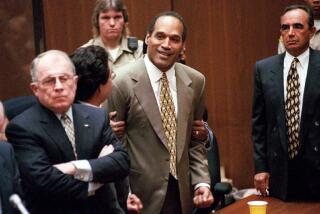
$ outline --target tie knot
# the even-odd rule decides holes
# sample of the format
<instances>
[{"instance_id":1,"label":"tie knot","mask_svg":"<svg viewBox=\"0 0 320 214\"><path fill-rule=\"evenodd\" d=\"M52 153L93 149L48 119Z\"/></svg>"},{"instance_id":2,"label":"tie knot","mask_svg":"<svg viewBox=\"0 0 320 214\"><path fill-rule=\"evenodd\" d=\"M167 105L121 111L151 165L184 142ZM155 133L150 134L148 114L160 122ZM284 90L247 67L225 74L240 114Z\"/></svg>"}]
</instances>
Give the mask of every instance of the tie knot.
<instances>
[{"instance_id":1,"label":"tie knot","mask_svg":"<svg viewBox=\"0 0 320 214\"><path fill-rule=\"evenodd\" d=\"M295 69L298 62L299 62L298 58L294 58L291 64L291 67Z\"/></svg>"},{"instance_id":2,"label":"tie knot","mask_svg":"<svg viewBox=\"0 0 320 214\"><path fill-rule=\"evenodd\" d=\"M66 114L62 114L61 116L61 120L64 122L70 123L71 121L68 115Z\"/></svg>"},{"instance_id":3,"label":"tie knot","mask_svg":"<svg viewBox=\"0 0 320 214\"><path fill-rule=\"evenodd\" d=\"M166 72L162 72L161 81L168 81L167 77Z\"/></svg>"}]
</instances>

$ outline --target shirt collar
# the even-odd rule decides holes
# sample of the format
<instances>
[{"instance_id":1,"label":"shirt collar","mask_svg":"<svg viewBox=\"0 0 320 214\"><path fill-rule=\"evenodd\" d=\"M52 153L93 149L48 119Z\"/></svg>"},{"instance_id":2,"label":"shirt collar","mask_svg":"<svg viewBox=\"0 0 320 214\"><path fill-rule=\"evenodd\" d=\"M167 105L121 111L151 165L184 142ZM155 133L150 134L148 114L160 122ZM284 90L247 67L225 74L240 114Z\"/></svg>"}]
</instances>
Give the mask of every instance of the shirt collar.
<instances>
[{"instance_id":1,"label":"shirt collar","mask_svg":"<svg viewBox=\"0 0 320 214\"><path fill-rule=\"evenodd\" d=\"M148 56L148 54L145 54L144 60L149 77L151 82L157 82L159 81L161 77L163 72L154 65L150 60ZM175 71L174 68L175 64L174 62L173 66L166 71L165 72L169 81L173 79L175 75Z\"/></svg>"},{"instance_id":2,"label":"shirt collar","mask_svg":"<svg viewBox=\"0 0 320 214\"><path fill-rule=\"evenodd\" d=\"M284 63L288 65L292 65L291 64L294 58L296 58L300 61L299 62L303 69L304 68L307 66L306 64L308 61L310 54L310 50L308 47L308 49L297 57L292 56L290 53L286 52L285 56Z\"/></svg>"},{"instance_id":3,"label":"shirt collar","mask_svg":"<svg viewBox=\"0 0 320 214\"><path fill-rule=\"evenodd\" d=\"M73 123L73 119L72 108L71 106L67 111L67 112L64 113L69 117L69 118ZM61 118L62 114L58 113L55 113L59 120L61 120Z\"/></svg>"},{"instance_id":4,"label":"shirt collar","mask_svg":"<svg viewBox=\"0 0 320 214\"><path fill-rule=\"evenodd\" d=\"M87 102L83 101L77 101L80 103L84 105L90 106L96 108L100 108L100 105L99 107Z\"/></svg>"},{"instance_id":5,"label":"shirt collar","mask_svg":"<svg viewBox=\"0 0 320 214\"><path fill-rule=\"evenodd\" d=\"M132 53L134 52L128 48L128 44L127 37L123 36L122 36L119 48L120 50ZM100 36L98 36L94 39L97 43L97 45L99 45L103 47L107 50L109 49L104 45L104 44Z\"/></svg>"}]
</instances>

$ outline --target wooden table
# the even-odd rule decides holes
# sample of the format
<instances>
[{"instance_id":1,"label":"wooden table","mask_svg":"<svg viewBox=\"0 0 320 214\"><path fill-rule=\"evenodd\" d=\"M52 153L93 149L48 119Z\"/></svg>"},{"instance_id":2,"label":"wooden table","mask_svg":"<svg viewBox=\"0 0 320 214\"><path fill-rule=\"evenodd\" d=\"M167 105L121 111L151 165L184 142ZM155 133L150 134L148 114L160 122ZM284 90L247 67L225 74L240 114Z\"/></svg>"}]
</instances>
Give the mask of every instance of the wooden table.
<instances>
[{"instance_id":1,"label":"wooden table","mask_svg":"<svg viewBox=\"0 0 320 214\"><path fill-rule=\"evenodd\" d=\"M214 213L219 214L249 214L249 209L247 203L248 201L257 200L263 200L268 202L267 213L268 214L320 214L320 202L285 202L275 198L269 197L265 197L253 195L238 201Z\"/></svg>"}]
</instances>

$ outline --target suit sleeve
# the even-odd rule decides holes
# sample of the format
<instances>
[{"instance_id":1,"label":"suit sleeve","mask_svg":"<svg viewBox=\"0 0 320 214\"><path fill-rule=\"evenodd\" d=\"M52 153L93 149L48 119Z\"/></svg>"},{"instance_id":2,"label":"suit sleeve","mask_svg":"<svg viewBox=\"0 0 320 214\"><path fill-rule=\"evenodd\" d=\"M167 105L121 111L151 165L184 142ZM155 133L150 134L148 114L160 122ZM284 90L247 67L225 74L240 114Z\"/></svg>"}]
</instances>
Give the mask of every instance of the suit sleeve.
<instances>
[{"instance_id":1,"label":"suit sleeve","mask_svg":"<svg viewBox=\"0 0 320 214\"><path fill-rule=\"evenodd\" d=\"M208 170L208 163L206 150L202 143L196 142L191 140L191 134L190 136L189 158L190 165L191 179L191 181L193 186L200 183L205 183L210 184L210 178ZM204 103L205 85L205 81L204 76L203 78L199 85L200 87L198 91L199 91L199 96L196 95L194 96L198 98L194 107L194 119L197 120L202 120L203 113L204 109Z\"/></svg>"},{"instance_id":2,"label":"suit sleeve","mask_svg":"<svg viewBox=\"0 0 320 214\"><path fill-rule=\"evenodd\" d=\"M104 145L108 145L112 144L114 147L114 151L110 154L100 158L89 160L89 162L92 168L93 178L93 182L98 182L102 183L113 182L117 180L121 179L125 177L129 174L130 165L130 161L127 153L117 139L111 129L109 123L105 120L104 128L102 133L102 137Z\"/></svg>"},{"instance_id":3,"label":"suit sleeve","mask_svg":"<svg viewBox=\"0 0 320 214\"><path fill-rule=\"evenodd\" d=\"M258 63L254 67L254 92L253 97L252 120L252 128L253 150L254 148L253 154L255 166L255 173L268 172L266 142L266 115L264 95Z\"/></svg>"},{"instance_id":4,"label":"suit sleeve","mask_svg":"<svg viewBox=\"0 0 320 214\"><path fill-rule=\"evenodd\" d=\"M127 103L125 96L120 90L120 89L117 84L117 83L114 82L112 88L112 93L109 99L108 100L108 112L117 111L117 113L116 120L120 121L124 121L126 120L126 116L125 113L127 109L126 105Z\"/></svg>"},{"instance_id":5,"label":"suit sleeve","mask_svg":"<svg viewBox=\"0 0 320 214\"><path fill-rule=\"evenodd\" d=\"M16 157L23 180L28 189L32 189L34 192L38 192L40 195L56 197L62 197L78 199L84 199L88 197L88 183L76 180L72 176L64 174L52 166L52 165L45 149L42 145L42 139L40 139L31 132L26 129L27 128L11 122L6 129L6 134L9 140L13 145Z\"/></svg>"},{"instance_id":6,"label":"suit sleeve","mask_svg":"<svg viewBox=\"0 0 320 214\"><path fill-rule=\"evenodd\" d=\"M20 175L17 163L14 155L14 151L12 147L10 145L9 152L9 156L11 167L10 167L12 171L12 178L13 184L14 190L13 188L13 193L16 193L22 197L23 197L23 194L21 186L21 182Z\"/></svg>"}]
</instances>

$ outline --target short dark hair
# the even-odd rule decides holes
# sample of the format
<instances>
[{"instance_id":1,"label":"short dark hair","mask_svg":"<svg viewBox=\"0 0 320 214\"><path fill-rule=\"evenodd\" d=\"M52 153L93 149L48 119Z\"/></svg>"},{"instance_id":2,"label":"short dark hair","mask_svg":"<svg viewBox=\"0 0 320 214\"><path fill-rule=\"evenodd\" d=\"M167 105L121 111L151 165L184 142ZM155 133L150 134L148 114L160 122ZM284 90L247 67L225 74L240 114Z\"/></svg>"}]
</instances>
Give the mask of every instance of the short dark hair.
<instances>
[{"instance_id":1,"label":"short dark hair","mask_svg":"<svg viewBox=\"0 0 320 214\"><path fill-rule=\"evenodd\" d=\"M155 24L157 20L161 17L165 16L169 16L177 18L182 24L183 26L182 39L183 43L185 41L187 36L187 32L188 30L184 20L183 17L176 12L174 11L166 11L159 14L154 17L153 18L149 24L147 30L147 32L150 36L153 33Z\"/></svg>"},{"instance_id":2,"label":"short dark hair","mask_svg":"<svg viewBox=\"0 0 320 214\"><path fill-rule=\"evenodd\" d=\"M127 23L129 19L127 9L122 0L97 0L93 12L91 19L92 24L97 34L100 34L99 23L99 14L104 11L111 9L114 9L115 11L122 12L122 14L124 18L125 23ZM125 26L123 30L126 31Z\"/></svg>"},{"instance_id":3,"label":"short dark hair","mask_svg":"<svg viewBox=\"0 0 320 214\"><path fill-rule=\"evenodd\" d=\"M314 25L314 18L312 10L308 5L298 4L292 4L294 5L290 5L285 8L281 16L282 17L289 11L299 9L303 10L307 13L308 17L308 22L309 28L313 27Z\"/></svg>"},{"instance_id":4,"label":"short dark hair","mask_svg":"<svg viewBox=\"0 0 320 214\"><path fill-rule=\"evenodd\" d=\"M71 56L71 60L72 60L75 66L76 73L78 76L77 88L75 100L86 101L92 97L97 90L99 90L100 85L105 84L110 76L110 70L108 66L108 55L106 51L102 47L98 46L90 45L90 46L78 48Z\"/></svg>"}]
</instances>

